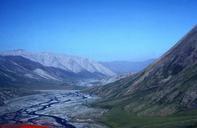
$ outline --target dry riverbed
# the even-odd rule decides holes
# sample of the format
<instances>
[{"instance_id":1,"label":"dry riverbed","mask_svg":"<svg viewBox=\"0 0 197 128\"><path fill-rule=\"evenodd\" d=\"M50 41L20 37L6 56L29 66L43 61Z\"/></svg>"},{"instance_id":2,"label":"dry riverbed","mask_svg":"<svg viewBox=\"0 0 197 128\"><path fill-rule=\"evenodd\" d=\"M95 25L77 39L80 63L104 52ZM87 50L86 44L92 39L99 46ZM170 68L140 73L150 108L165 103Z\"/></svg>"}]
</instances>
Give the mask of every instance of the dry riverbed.
<instances>
[{"instance_id":1,"label":"dry riverbed","mask_svg":"<svg viewBox=\"0 0 197 128\"><path fill-rule=\"evenodd\" d=\"M107 110L96 108L92 108L86 105L89 103L95 101L98 97L87 95L75 90L68 91L62 90L46 90L44 91L40 91L41 93L28 96L21 97L6 101L6 105L0 107L0 124L8 123L17 124L26 123L30 124L45 125L52 127L61 128L106 128L106 126L95 121Z\"/></svg>"}]
</instances>

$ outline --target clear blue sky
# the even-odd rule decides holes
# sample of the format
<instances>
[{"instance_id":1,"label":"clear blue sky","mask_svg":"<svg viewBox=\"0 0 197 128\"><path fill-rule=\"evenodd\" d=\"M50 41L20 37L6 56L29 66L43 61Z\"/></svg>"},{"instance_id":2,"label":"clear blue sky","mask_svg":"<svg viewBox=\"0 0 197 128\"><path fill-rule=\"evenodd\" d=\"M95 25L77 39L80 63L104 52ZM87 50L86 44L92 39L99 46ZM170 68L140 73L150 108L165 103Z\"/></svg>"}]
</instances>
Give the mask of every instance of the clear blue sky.
<instances>
[{"instance_id":1,"label":"clear blue sky","mask_svg":"<svg viewBox=\"0 0 197 128\"><path fill-rule=\"evenodd\" d=\"M134 61L139 60L144 60L158 57L171 47L188 31L197 23L197 0L0 0L0 51L22 48L31 51L45 51L70 54L91 58L100 61L123 60L130 60Z\"/></svg>"}]
</instances>

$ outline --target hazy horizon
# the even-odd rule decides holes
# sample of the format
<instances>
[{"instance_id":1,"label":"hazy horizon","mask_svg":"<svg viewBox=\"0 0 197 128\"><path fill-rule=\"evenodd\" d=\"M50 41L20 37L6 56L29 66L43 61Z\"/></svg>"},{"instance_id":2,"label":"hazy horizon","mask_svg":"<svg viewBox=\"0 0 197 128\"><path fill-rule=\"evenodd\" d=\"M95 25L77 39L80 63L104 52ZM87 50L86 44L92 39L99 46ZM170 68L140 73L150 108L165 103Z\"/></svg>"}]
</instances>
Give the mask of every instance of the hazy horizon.
<instances>
[{"instance_id":1,"label":"hazy horizon","mask_svg":"<svg viewBox=\"0 0 197 128\"><path fill-rule=\"evenodd\" d=\"M148 1L144 0L136 1L122 0L124 1L116 0L97 0L93 1L89 0L56 0L58 1L50 0L27 0L0 0L0 44L1 46L0 51L4 51L16 49L24 49L28 51L61 53L89 58L98 61L114 61L118 60L129 61L143 61L159 57L169 49L197 23L197 15L195 15L197 2L194 0L172 0L160 1L152 0Z\"/></svg>"}]
</instances>

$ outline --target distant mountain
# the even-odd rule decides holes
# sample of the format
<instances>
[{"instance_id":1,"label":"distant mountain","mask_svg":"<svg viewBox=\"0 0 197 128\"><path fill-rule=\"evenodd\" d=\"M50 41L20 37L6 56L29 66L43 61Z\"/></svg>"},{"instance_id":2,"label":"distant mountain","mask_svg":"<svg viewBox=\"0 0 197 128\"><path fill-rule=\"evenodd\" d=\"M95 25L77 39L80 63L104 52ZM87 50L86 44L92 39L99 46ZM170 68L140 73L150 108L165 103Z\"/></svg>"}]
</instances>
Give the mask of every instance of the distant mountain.
<instances>
[{"instance_id":1,"label":"distant mountain","mask_svg":"<svg viewBox=\"0 0 197 128\"><path fill-rule=\"evenodd\" d=\"M170 114L181 111L193 110L197 109L197 26L196 26L172 48L167 52L159 59L155 62L139 73L122 79L104 86L90 89L89 91L100 95L106 98L102 102L101 100L100 105L104 106L113 107L121 106L123 110L134 113L138 115L162 115L162 116Z\"/></svg>"},{"instance_id":2,"label":"distant mountain","mask_svg":"<svg viewBox=\"0 0 197 128\"><path fill-rule=\"evenodd\" d=\"M0 53L0 55L5 56L21 56L23 57L39 63L45 66L48 66L58 68L67 71L75 73L89 72L90 73L99 73L104 75L105 76L111 76L115 75L115 73L103 66L95 61L85 58L74 56L67 55L43 52L38 53L34 52L30 52L20 49L19 50L15 50L3 52Z\"/></svg>"},{"instance_id":3,"label":"distant mountain","mask_svg":"<svg viewBox=\"0 0 197 128\"><path fill-rule=\"evenodd\" d=\"M136 62L130 61L119 61L103 62L99 62L103 65L108 68L112 71L118 74L133 73L139 72L140 71L147 67L147 66L155 61L155 59L151 59L149 60Z\"/></svg>"},{"instance_id":4,"label":"distant mountain","mask_svg":"<svg viewBox=\"0 0 197 128\"><path fill-rule=\"evenodd\" d=\"M26 86L37 85L43 85L68 82L69 83L72 81L77 81L75 80L86 78L86 76L84 75L76 74L72 72L70 72L60 69L52 67L43 66L42 64L35 62L20 56L0 56L0 85L6 87L9 85L22 85Z\"/></svg>"},{"instance_id":5,"label":"distant mountain","mask_svg":"<svg viewBox=\"0 0 197 128\"><path fill-rule=\"evenodd\" d=\"M0 53L0 86L5 87L9 85L15 86L19 85L23 87L31 86L32 87L38 87L41 85L40 87L49 87L49 85L53 85L55 88L55 85L64 85L68 85L70 89L70 85L82 85L81 82L82 80L85 87L87 81L87 84L90 80L94 80L107 78L112 76L116 74L114 73L100 64L96 62L91 60L78 57L46 53L33 53L22 50L15 50L13 51L4 52Z\"/></svg>"}]
</instances>

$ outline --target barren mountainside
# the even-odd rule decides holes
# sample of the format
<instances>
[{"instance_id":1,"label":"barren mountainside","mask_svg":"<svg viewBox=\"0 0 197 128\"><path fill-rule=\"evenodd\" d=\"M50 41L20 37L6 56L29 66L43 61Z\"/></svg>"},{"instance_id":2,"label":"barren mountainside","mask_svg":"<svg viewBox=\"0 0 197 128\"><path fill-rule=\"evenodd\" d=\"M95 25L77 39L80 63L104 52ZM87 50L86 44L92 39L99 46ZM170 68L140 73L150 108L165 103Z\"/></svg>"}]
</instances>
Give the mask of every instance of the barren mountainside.
<instances>
[{"instance_id":1,"label":"barren mountainside","mask_svg":"<svg viewBox=\"0 0 197 128\"><path fill-rule=\"evenodd\" d=\"M20 56L0 56L0 85L6 87L12 87L15 85L19 85L28 87L32 86L36 86L40 85L44 86L51 85L55 84L54 85L62 83L69 83L80 80L84 79L100 77L102 76L102 74L96 73L91 73L84 71L85 72L75 73L71 72L63 70L63 69L53 67L45 66L39 63L30 60Z\"/></svg>"},{"instance_id":2,"label":"barren mountainside","mask_svg":"<svg viewBox=\"0 0 197 128\"><path fill-rule=\"evenodd\" d=\"M16 50L1 52L0 55L5 56L21 56L23 57L39 63L45 66L48 66L62 69L63 70L75 73L79 73L84 71L88 72L93 73L97 72L102 74L106 76L112 76L116 74L112 72L112 71L105 67L95 61L89 59L76 56L67 55L61 54L52 53L44 52L37 52L39 53L33 52L29 52L22 49L17 49L19 50Z\"/></svg>"},{"instance_id":3,"label":"barren mountainside","mask_svg":"<svg viewBox=\"0 0 197 128\"><path fill-rule=\"evenodd\" d=\"M30 52L20 49L17 50L15 50L0 52L0 85L5 87L6 85L12 86L17 85L29 87L37 86L41 85L47 87L47 85L53 85L55 88L55 85L62 85L62 84L82 86L89 86L89 81L93 80L97 80L117 75L114 72L95 61L85 58L74 56L61 54L42 52ZM86 84L81 84L82 81Z\"/></svg>"}]
</instances>

